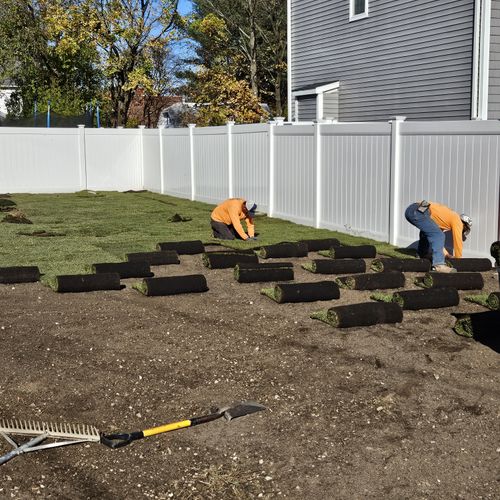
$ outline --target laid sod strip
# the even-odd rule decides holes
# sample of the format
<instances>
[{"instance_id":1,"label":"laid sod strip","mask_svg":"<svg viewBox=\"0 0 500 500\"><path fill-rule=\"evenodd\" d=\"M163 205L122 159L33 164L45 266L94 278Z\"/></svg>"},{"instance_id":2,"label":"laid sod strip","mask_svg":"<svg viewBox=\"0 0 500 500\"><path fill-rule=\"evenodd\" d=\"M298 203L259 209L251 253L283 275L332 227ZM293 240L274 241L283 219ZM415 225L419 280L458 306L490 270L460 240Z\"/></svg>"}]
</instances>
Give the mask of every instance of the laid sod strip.
<instances>
[{"instance_id":1,"label":"laid sod strip","mask_svg":"<svg viewBox=\"0 0 500 500\"><path fill-rule=\"evenodd\" d=\"M407 259L385 258L377 258L372 261L371 265L371 269L375 272L397 271L404 272L427 272L430 270L431 264L429 260L425 259Z\"/></svg>"},{"instance_id":2,"label":"laid sod strip","mask_svg":"<svg viewBox=\"0 0 500 500\"><path fill-rule=\"evenodd\" d=\"M167 250L165 251L160 251L132 253L127 254L127 258L129 262L146 262L153 266L162 265L179 264L180 262L177 252L172 250Z\"/></svg>"},{"instance_id":3,"label":"laid sod strip","mask_svg":"<svg viewBox=\"0 0 500 500\"><path fill-rule=\"evenodd\" d=\"M443 287L450 287L462 290L469 290L482 289L484 286L484 281L482 275L479 273L469 273L465 272L459 273L451 273L449 274L432 272L430 273L426 273L419 283L415 283L426 288Z\"/></svg>"},{"instance_id":4,"label":"laid sod strip","mask_svg":"<svg viewBox=\"0 0 500 500\"><path fill-rule=\"evenodd\" d=\"M240 283L254 283L259 282L282 281L289 281L294 279L294 269L289 267L279 268L262 268L258 269L254 268L247 269L236 266L234 272L235 279Z\"/></svg>"},{"instance_id":5,"label":"laid sod strip","mask_svg":"<svg viewBox=\"0 0 500 500\"><path fill-rule=\"evenodd\" d=\"M500 337L498 327L500 323L500 311L486 311L488 312L471 313L467 314L463 313L455 313L452 315L456 317L456 322L453 329L457 334L466 337L471 338L492 348L497 352L500 352Z\"/></svg>"},{"instance_id":6,"label":"laid sod strip","mask_svg":"<svg viewBox=\"0 0 500 500\"><path fill-rule=\"evenodd\" d=\"M322 250L327 250L332 247L336 247L340 246L339 240L335 238L329 238L325 239L318 239L300 240L299 243L306 244L309 252L316 252Z\"/></svg>"},{"instance_id":7,"label":"laid sod strip","mask_svg":"<svg viewBox=\"0 0 500 500\"><path fill-rule=\"evenodd\" d=\"M500 241L495 241L497 242L492 243L490 249L490 255L495 259L497 267L498 266L500 266Z\"/></svg>"},{"instance_id":8,"label":"laid sod strip","mask_svg":"<svg viewBox=\"0 0 500 500\"><path fill-rule=\"evenodd\" d=\"M375 246L371 245L361 245L359 246L348 246L332 247L326 251L320 251L319 254L325 256L329 257L333 259L358 258L376 258L376 250Z\"/></svg>"},{"instance_id":9,"label":"laid sod strip","mask_svg":"<svg viewBox=\"0 0 500 500\"><path fill-rule=\"evenodd\" d=\"M96 263L91 266L92 272L97 273L113 273L115 272L119 274L121 279L129 278L150 277L155 276L151 271L149 262L133 261L131 262L109 263Z\"/></svg>"},{"instance_id":10,"label":"laid sod strip","mask_svg":"<svg viewBox=\"0 0 500 500\"><path fill-rule=\"evenodd\" d=\"M403 313L401 307L397 304L393 303L373 302L363 303L333 307L327 310L320 311L313 313L310 317L314 319L318 319L334 327L340 328L370 326L377 324L387 324L400 323L403 318Z\"/></svg>"},{"instance_id":11,"label":"laid sod strip","mask_svg":"<svg viewBox=\"0 0 500 500\"><path fill-rule=\"evenodd\" d=\"M245 262L241 262L236 265L241 269L259 269L282 268L293 268L293 263L289 262L270 262L262 263L256 262L258 263L250 262L251 263Z\"/></svg>"},{"instance_id":12,"label":"laid sod strip","mask_svg":"<svg viewBox=\"0 0 500 500\"><path fill-rule=\"evenodd\" d=\"M120 275L117 273L103 273L99 274L71 275L62 275L56 276L54 280L51 284L54 291L61 293L69 293L84 292L104 290L120 290L122 287L120 283Z\"/></svg>"},{"instance_id":13,"label":"laid sod strip","mask_svg":"<svg viewBox=\"0 0 500 500\"><path fill-rule=\"evenodd\" d=\"M395 292L393 295L392 301L400 306L404 310L410 310L433 309L455 306L459 304L459 295L456 288L431 288L433 289L421 290L410 290Z\"/></svg>"},{"instance_id":14,"label":"laid sod strip","mask_svg":"<svg viewBox=\"0 0 500 500\"><path fill-rule=\"evenodd\" d=\"M194 240L192 241L168 242L162 242L157 244L157 249L161 251L175 251L179 255L183 254L187 255L191 255L203 253L205 251L204 246L201 240Z\"/></svg>"},{"instance_id":15,"label":"laid sod strip","mask_svg":"<svg viewBox=\"0 0 500 500\"><path fill-rule=\"evenodd\" d=\"M170 277L148 278L143 279L142 282L133 285L133 288L147 296L163 296L190 293L199 293L208 291L207 281L204 275L196 275L176 276Z\"/></svg>"},{"instance_id":16,"label":"laid sod strip","mask_svg":"<svg viewBox=\"0 0 500 500\"><path fill-rule=\"evenodd\" d=\"M0 267L0 283L7 284L23 283L36 282L40 280L40 272L38 266L17 266L15 267Z\"/></svg>"},{"instance_id":17,"label":"laid sod strip","mask_svg":"<svg viewBox=\"0 0 500 500\"><path fill-rule=\"evenodd\" d=\"M338 274L361 273L366 273L366 262L362 259L341 259L337 260L327 259L317 259L306 263L302 264L303 268L313 273L324 274Z\"/></svg>"},{"instance_id":18,"label":"laid sod strip","mask_svg":"<svg viewBox=\"0 0 500 500\"><path fill-rule=\"evenodd\" d=\"M405 277L403 273L395 271L384 273L370 273L339 277L335 280L339 285L342 288L357 290L372 290L379 289L400 288L405 286Z\"/></svg>"},{"instance_id":19,"label":"laid sod strip","mask_svg":"<svg viewBox=\"0 0 500 500\"><path fill-rule=\"evenodd\" d=\"M304 243L286 243L264 246L255 251L258 256L265 259L270 258L279 258L302 257L307 256L308 250L308 246Z\"/></svg>"},{"instance_id":20,"label":"laid sod strip","mask_svg":"<svg viewBox=\"0 0 500 500\"><path fill-rule=\"evenodd\" d=\"M203 264L210 269L222 269L235 267L238 263L258 263L258 257L254 254L247 254L232 252L211 252L209 253L203 253L202 258Z\"/></svg>"},{"instance_id":21,"label":"laid sod strip","mask_svg":"<svg viewBox=\"0 0 500 500\"><path fill-rule=\"evenodd\" d=\"M492 267L491 261L487 258L451 258L446 261L459 272L481 272L490 271Z\"/></svg>"},{"instance_id":22,"label":"laid sod strip","mask_svg":"<svg viewBox=\"0 0 500 500\"><path fill-rule=\"evenodd\" d=\"M262 294L267 296L279 303L288 303L309 302L325 300L334 300L340 298L340 291L338 285L332 281L319 281L321 282L309 283L277 284L274 288L265 288L261 290Z\"/></svg>"}]
</instances>

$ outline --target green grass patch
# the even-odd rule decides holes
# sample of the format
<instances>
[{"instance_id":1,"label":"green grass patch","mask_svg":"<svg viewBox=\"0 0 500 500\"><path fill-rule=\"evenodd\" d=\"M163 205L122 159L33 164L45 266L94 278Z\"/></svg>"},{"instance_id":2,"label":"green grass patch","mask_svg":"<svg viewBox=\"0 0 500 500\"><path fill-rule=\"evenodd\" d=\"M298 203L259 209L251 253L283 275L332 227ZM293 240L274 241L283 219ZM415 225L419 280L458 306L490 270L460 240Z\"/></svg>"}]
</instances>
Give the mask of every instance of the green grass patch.
<instances>
[{"instance_id":1,"label":"green grass patch","mask_svg":"<svg viewBox=\"0 0 500 500\"><path fill-rule=\"evenodd\" d=\"M489 294L480 294L476 295L472 295L463 297L466 301L480 305L484 307L489 307L488 304L488 300Z\"/></svg>"},{"instance_id":2,"label":"green grass patch","mask_svg":"<svg viewBox=\"0 0 500 500\"><path fill-rule=\"evenodd\" d=\"M370 295L370 299L380 302L384 302L388 303L393 302L393 293L389 294L378 292L377 292Z\"/></svg>"},{"instance_id":3,"label":"green grass patch","mask_svg":"<svg viewBox=\"0 0 500 500\"><path fill-rule=\"evenodd\" d=\"M3 266L15 266L36 265L44 275L41 280L47 283L56 275L84 274L93 262L125 262L127 253L154 251L158 242L194 240L201 240L206 245L222 242L213 238L209 221L214 205L148 192L123 193L82 191L70 194L12 194L11 198L33 223L29 232L34 233L39 232L52 233L59 236L42 238L38 236L19 233L28 231L16 224L1 224L0 257ZM259 214L254 218L259 239L250 243L238 240L223 242L228 248L237 249L257 248L282 242L285 234L287 242L307 239L338 238L343 245L374 244L379 254L401 257L400 251L406 251L384 243L324 229L318 229ZM173 223L168 220L180 213L186 221Z\"/></svg>"}]
</instances>

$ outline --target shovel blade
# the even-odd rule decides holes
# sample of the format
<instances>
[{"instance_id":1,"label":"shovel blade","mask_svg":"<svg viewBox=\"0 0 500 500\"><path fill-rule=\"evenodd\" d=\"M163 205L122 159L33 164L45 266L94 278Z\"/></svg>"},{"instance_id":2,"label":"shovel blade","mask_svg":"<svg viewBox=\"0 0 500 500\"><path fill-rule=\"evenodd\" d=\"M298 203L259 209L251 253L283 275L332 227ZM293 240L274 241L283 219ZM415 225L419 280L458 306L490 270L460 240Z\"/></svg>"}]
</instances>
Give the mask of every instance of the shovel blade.
<instances>
[{"instance_id":1,"label":"shovel blade","mask_svg":"<svg viewBox=\"0 0 500 500\"><path fill-rule=\"evenodd\" d=\"M261 411L265 410L266 407L258 403L251 401L244 401L234 405L218 409L219 411L224 417L228 421L240 417Z\"/></svg>"}]
</instances>

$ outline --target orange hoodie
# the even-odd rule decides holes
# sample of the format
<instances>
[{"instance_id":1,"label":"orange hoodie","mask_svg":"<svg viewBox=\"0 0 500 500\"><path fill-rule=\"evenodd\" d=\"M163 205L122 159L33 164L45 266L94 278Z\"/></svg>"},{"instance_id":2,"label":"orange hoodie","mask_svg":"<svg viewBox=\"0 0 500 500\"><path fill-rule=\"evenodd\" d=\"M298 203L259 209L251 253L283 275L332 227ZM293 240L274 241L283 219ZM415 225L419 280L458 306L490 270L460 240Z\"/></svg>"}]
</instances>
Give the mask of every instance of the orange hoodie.
<instances>
[{"instance_id":1,"label":"orange hoodie","mask_svg":"<svg viewBox=\"0 0 500 500\"><path fill-rule=\"evenodd\" d=\"M254 228L253 219L243 212L243 206L246 200L241 198L232 198L225 201L219 205L212 211L211 216L212 219L217 222L221 222L227 225L232 225L243 240L254 236ZM248 237L241 224L240 220L245 220L248 232Z\"/></svg>"},{"instance_id":2,"label":"orange hoodie","mask_svg":"<svg viewBox=\"0 0 500 500\"><path fill-rule=\"evenodd\" d=\"M432 220L444 231L452 231L454 253L454 257L458 258L462 257L463 242L462 238L463 228L463 224L458 214L447 207L447 206L430 201L430 205L429 209Z\"/></svg>"}]
</instances>

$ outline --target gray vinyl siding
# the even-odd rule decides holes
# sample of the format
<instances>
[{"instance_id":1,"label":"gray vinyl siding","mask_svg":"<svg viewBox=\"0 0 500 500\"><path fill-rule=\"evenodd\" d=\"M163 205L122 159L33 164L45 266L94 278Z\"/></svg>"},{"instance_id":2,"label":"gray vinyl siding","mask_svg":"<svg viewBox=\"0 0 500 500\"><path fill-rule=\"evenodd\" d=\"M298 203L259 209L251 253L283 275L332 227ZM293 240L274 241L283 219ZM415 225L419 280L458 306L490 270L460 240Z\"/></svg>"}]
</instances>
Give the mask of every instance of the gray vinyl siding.
<instances>
[{"instance_id":1,"label":"gray vinyl siding","mask_svg":"<svg viewBox=\"0 0 500 500\"><path fill-rule=\"evenodd\" d=\"M291 91L320 83L340 81L339 120L344 121L362 121L385 120L395 115L403 115L410 119L470 119L474 15L474 0L369 0L369 17L349 23L349 0L292 0L291 19Z\"/></svg>"},{"instance_id":2,"label":"gray vinyl siding","mask_svg":"<svg viewBox=\"0 0 500 500\"><path fill-rule=\"evenodd\" d=\"M488 105L488 119L500 119L500 1L493 1L491 5L490 56L489 92Z\"/></svg>"},{"instance_id":3,"label":"gray vinyl siding","mask_svg":"<svg viewBox=\"0 0 500 500\"><path fill-rule=\"evenodd\" d=\"M300 121L311 121L316 120L316 95L311 96L298 97L298 115Z\"/></svg>"},{"instance_id":4,"label":"gray vinyl siding","mask_svg":"<svg viewBox=\"0 0 500 500\"><path fill-rule=\"evenodd\" d=\"M325 93L323 99L323 118L334 119L338 119L339 99L339 92L332 92L330 93Z\"/></svg>"}]
</instances>

